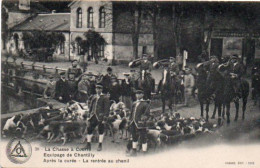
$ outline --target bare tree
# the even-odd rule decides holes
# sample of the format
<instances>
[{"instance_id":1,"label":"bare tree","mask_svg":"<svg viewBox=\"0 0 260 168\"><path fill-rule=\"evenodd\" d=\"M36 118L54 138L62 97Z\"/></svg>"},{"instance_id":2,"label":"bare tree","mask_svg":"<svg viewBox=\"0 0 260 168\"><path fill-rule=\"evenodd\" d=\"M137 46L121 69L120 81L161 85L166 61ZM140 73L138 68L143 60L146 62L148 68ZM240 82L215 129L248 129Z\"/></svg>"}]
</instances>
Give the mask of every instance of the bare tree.
<instances>
[{"instance_id":1,"label":"bare tree","mask_svg":"<svg viewBox=\"0 0 260 168\"><path fill-rule=\"evenodd\" d=\"M173 33L173 37L175 41L176 55L176 56L181 54L181 19L183 15L182 4L180 3L173 3L172 6L172 23Z\"/></svg>"}]
</instances>

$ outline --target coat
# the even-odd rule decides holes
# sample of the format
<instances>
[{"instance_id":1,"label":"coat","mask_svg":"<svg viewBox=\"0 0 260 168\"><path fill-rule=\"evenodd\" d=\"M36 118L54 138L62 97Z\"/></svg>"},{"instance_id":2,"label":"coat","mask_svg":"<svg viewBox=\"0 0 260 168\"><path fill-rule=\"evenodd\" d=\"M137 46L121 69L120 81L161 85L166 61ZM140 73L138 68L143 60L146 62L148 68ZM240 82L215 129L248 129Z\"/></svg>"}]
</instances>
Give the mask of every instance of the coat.
<instances>
[{"instance_id":1,"label":"coat","mask_svg":"<svg viewBox=\"0 0 260 168\"><path fill-rule=\"evenodd\" d=\"M109 115L110 107L110 102L108 97L106 97L108 96L103 94L99 95L96 94L94 95L90 98L89 110L90 114L90 118L94 117L95 115L96 117L99 121L101 121L106 117Z\"/></svg>"},{"instance_id":2,"label":"coat","mask_svg":"<svg viewBox=\"0 0 260 168\"><path fill-rule=\"evenodd\" d=\"M65 103L69 101L70 99L70 88L69 84L67 80L64 81L61 79L56 82L55 94L56 99L59 99L59 97L62 97L62 100L61 101Z\"/></svg>"},{"instance_id":3,"label":"coat","mask_svg":"<svg viewBox=\"0 0 260 168\"><path fill-rule=\"evenodd\" d=\"M146 125L145 120L146 122L148 118L150 113L150 105L147 101L143 100L138 100L134 102L132 106L132 110L130 116L130 125L132 124L136 124L137 128L146 128Z\"/></svg>"},{"instance_id":4,"label":"coat","mask_svg":"<svg viewBox=\"0 0 260 168\"><path fill-rule=\"evenodd\" d=\"M131 97L130 96L132 97L134 93L134 91L135 81L129 79L128 84L125 79L123 81L122 79L121 88L121 92L122 96L127 96Z\"/></svg>"},{"instance_id":5,"label":"coat","mask_svg":"<svg viewBox=\"0 0 260 168\"><path fill-rule=\"evenodd\" d=\"M107 73L103 78L102 80L103 88L103 93L108 93L109 91L110 86L111 88L111 78L114 77L112 78L117 78L113 73L110 77Z\"/></svg>"},{"instance_id":6,"label":"coat","mask_svg":"<svg viewBox=\"0 0 260 168\"><path fill-rule=\"evenodd\" d=\"M148 70L150 72L152 69L152 64L148 59L145 63L145 61L141 61L140 64L140 71L144 70Z\"/></svg>"}]
</instances>

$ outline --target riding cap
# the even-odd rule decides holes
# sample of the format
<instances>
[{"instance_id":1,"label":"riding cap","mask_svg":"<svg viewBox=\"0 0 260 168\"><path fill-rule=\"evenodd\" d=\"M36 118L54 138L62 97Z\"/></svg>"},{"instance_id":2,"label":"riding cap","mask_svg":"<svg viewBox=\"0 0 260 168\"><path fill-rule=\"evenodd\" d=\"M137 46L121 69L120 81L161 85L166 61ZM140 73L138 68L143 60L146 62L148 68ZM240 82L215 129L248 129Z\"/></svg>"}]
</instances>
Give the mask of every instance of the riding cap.
<instances>
[{"instance_id":1,"label":"riding cap","mask_svg":"<svg viewBox=\"0 0 260 168\"><path fill-rule=\"evenodd\" d=\"M109 68L108 66L107 71L112 72L112 68L110 66Z\"/></svg>"},{"instance_id":2,"label":"riding cap","mask_svg":"<svg viewBox=\"0 0 260 168\"><path fill-rule=\"evenodd\" d=\"M238 55L236 54L235 54L231 56L231 59L238 59Z\"/></svg>"},{"instance_id":3,"label":"riding cap","mask_svg":"<svg viewBox=\"0 0 260 168\"><path fill-rule=\"evenodd\" d=\"M175 61L175 58L174 57L170 57L170 61L171 60Z\"/></svg>"},{"instance_id":4,"label":"riding cap","mask_svg":"<svg viewBox=\"0 0 260 168\"><path fill-rule=\"evenodd\" d=\"M75 62L79 62L77 61L79 60L75 59L71 61L71 63Z\"/></svg>"},{"instance_id":5,"label":"riding cap","mask_svg":"<svg viewBox=\"0 0 260 168\"><path fill-rule=\"evenodd\" d=\"M66 73L65 72L61 72L60 75L65 75Z\"/></svg>"},{"instance_id":6,"label":"riding cap","mask_svg":"<svg viewBox=\"0 0 260 168\"><path fill-rule=\"evenodd\" d=\"M51 75L50 74L49 79L53 79L54 77L55 76Z\"/></svg>"},{"instance_id":7,"label":"riding cap","mask_svg":"<svg viewBox=\"0 0 260 168\"><path fill-rule=\"evenodd\" d=\"M124 76L130 76L130 73L123 73Z\"/></svg>"},{"instance_id":8,"label":"riding cap","mask_svg":"<svg viewBox=\"0 0 260 168\"><path fill-rule=\"evenodd\" d=\"M98 88L102 89L103 87L104 86L100 83L97 83L96 86L96 88Z\"/></svg>"},{"instance_id":9,"label":"riding cap","mask_svg":"<svg viewBox=\"0 0 260 168\"><path fill-rule=\"evenodd\" d=\"M141 90L137 90L136 89L135 94L143 94L145 93Z\"/></svg>"}]
</instances>

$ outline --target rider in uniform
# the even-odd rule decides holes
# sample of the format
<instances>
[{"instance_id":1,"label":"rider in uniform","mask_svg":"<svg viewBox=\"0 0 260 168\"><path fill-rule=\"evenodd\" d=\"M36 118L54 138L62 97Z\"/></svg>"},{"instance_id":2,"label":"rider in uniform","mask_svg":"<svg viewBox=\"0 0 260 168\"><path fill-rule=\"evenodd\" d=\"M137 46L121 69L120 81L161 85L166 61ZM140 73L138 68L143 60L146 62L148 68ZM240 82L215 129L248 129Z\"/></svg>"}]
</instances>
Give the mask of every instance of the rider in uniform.
<instances>
[{"instance_id":1,"label":"rider in uniform","mask_svg":"<svg viewBox=\"0 0 260 168\"><path fill-rule=\"evenodd\" d=\"M101 151L102 149L102 144L104 136L104 128L105 130L104 120L109 114L110 102L108 97L102 93L103 86L101 85L103 84L98 83L96 86L96 94L91 97L90 99L89 110L90 114L88 131L87 136L87 144L86 149L90 151L91 149L91 141L93 134L94 129L98 126L99 140L98 151Z\"/></svg>"},{"instance_id":2,"label":"rider in uniform","mask_svg":"<svg viewBox=\"0 0 260 168\"><path fill-rule=\"evenodd\" d=\"M136 156L136 152L138 143L138 139L140 138L142 145L142 149L144 153L147 151L147 129L145 121L147 121L150 114L150 105L149 101L143 100L144 93L142 90L138 90L134 93L136 93L136 97L137 99L133 104L130 116L129 128L132 136L132 151L131 155L134 156Z\"/></svg>"},{"instance_id":3,"label":"rider in uniform","mask_svg":"<svg viewBox=\"0 0 260 168\"><path fill-rule=\"evenodd\" d=\"M170 71L176 75L179 74L179 68L177 63L176 62L174 57L170 57L169 62L169 67Z\"/></svg>"},{"instance_id":4,"label":"rider in uniform","mask_svg":"<svg viewBox=\"0 0 260 168\"><path fill-rule=\"evenodd\" d=\"M241 78L244 73L244 67L242 63L241 64L238 57L239 56L235 54L235 55L232 56L225 66L227 67L227 73L233 73L237 75L239 83L237 84L239 85L234 85L234 89L236 94L237 95L235 99L239 99L241 96L241 89L240 91L241 83Z\"/></svg>"},{"instance_id":5,"label":"rider in uniform","mask_svg":"<svg viewBox=\"0 0 260 168\"><path fill-rule=\"evenodd\" d=\"M140 64L140 73L143 69L144 70L148 72L151 72L152 68L152 64L150 60L149 62L147 55L145 55L144 54L143 59Z\"/></svg>"}]
</instances>

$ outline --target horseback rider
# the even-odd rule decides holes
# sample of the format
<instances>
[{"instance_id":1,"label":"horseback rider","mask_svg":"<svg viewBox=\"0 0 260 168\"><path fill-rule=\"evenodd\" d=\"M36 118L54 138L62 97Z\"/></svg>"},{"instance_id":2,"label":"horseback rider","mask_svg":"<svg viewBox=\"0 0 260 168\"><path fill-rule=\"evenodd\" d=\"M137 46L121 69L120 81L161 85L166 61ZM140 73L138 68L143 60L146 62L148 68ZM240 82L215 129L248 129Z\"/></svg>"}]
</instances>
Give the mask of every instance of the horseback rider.
<instances>
[{"instance_id":1,"label":"horseback rider","mask_svg":"<svg viewBox=\"0 0 260 168\"><path fill-rule=\"evenodd\" d=\"M170 57L169 62L169 68L172 73L174 73L174 75L180 74L179 73L179 67L177 63L176 62L175 58L174 57Z\"/></svg>"},{"instance_id":2,"label":"horseback rider","mask_svg":"<svg viewBox=\"0 0 260 168\"><path fill-rule=\"evenodd\" d=\"M241 83L241 78L244 73L244 67L242 63L240 62L237 54L234 54L234 55L230 57L229 61L224 64L223 65L223 66L226 70L224 74L225 74L226 77L228 77L230 73L234 74L238 79L238 83L233 85L234 90L236 94L235 100L241 98L241 89L240 91Z\"/></svg>"},{"instance_id":3,"label":"horseback rider","mask_svg":"<svg viewBox=\"0 0 260 168\"><path fill-rule=\"evenodd\" d=\"M147 151L147 127L145 121L147 121L150 114L150 102L143 99L144 95L144 93L142 90L138 90L135 92L137 100L133 103L133 104L131 112L129 126L132 137L132 151L131 155L134 156L136 156L137 147L138 143L138 139L140 138L142 145L142 150L145 154Z\"/></svg>"},{"instance_id":4,"label":"horseback rider","mask_svg":"<svg viewBox=\"0 0 260 168\"><path fill-rule=\"evenodd\" d=\"M77 82L83 73L82 69L79 67L78 66L78 60L74 59L76 60L72 60L71 62L72 66L69 68L68 67L67 74L67 78L69 78L69 74L73 73L75 75L75 79Z\"/></svg>"},{"instance_id":5,"label":"horseback rider","mask_svg":"<svg viewBox=\"0 0 260 168\"><path fill-rule=\"evenodd\" d=\"M152 69L152 65L151 61L148 60L148 56L147 55L143 55L143 59L140 63L140 72L142 72L142 70L146 70L145 71L150 73Z\"/></svg>"},{"instance_id":6,"label":"horseback rider","mask_svg":"<svg viewBox=\"0 0 260 168\"><path fill-rule=\"evenodd\" d=\"M90 151L91 149L91 141L93 134L93 132L98 125L99 140L98 151L101 151L102 149L102 144L104 136L105 124L105 118L109 115L109 111L110 103L108 96L102 93L103 87L101 83L98 83L96 86L96 94L91 97L89 103L90 101L89 107L90 117L88 121L89 121L89 125L87 135L87 144L86 149Z\"/></svg>"}]
</instances>

